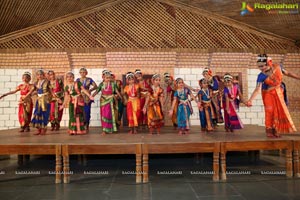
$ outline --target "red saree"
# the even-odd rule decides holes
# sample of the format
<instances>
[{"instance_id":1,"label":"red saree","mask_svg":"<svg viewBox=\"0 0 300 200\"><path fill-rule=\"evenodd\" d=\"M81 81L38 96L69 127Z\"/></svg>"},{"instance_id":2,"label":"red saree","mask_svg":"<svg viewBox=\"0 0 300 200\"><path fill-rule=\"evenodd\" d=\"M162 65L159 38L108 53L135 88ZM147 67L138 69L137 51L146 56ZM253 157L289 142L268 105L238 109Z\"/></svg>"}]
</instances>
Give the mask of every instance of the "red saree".
<instances>
[{"instance_id":1,"label":"red saree","mask_svg":"<svg viewBox=\"0 0 300 200\"><path fill-rule=\"evenodd\" d=\"M21 97L20 97L18 113L18 117L21 127L26 128L24 127L29 127L30 121L31 123L31 119L33 108L33 104L31 96L27 97L26 99L22 100L22 97L26 96L29 92L32 86L33 85L28 85L22 84L17 87L20 91Z\"/></svg>"}]
</instances>

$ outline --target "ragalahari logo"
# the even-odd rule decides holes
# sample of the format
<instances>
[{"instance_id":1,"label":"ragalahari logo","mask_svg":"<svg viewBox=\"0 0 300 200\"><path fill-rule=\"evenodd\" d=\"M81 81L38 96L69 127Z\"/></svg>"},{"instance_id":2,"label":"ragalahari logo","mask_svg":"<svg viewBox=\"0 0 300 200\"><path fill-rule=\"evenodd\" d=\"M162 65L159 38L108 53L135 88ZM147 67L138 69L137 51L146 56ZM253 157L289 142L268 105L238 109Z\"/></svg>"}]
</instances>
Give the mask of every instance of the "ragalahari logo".
<instances>
[{"instance_id":1,"label":"ragalahari logo","mask_svg":"<svg viewBox=\"0 0 300 200\"><path fill-rule=\"evenodd\" d=\"M243 16L251 12L254 12L256 9L265 11L269 14L299 14L299 3L254 3L253 7L251 7L248 3L244 2L242 2L242 6L240 14Z\"/></svg>"},{"instance_id":2,"label":"ragalahari logo","mask_svg":"<svg viewBox=\"0 0 300 200\"><path fill-rule=\"evenodd\" d=\"M239 13L243 16L249 13L250 12L254 12L254 10L250 5L245 2L242 2L242 4L241 13Z\"/></svg>"}]
</instances>

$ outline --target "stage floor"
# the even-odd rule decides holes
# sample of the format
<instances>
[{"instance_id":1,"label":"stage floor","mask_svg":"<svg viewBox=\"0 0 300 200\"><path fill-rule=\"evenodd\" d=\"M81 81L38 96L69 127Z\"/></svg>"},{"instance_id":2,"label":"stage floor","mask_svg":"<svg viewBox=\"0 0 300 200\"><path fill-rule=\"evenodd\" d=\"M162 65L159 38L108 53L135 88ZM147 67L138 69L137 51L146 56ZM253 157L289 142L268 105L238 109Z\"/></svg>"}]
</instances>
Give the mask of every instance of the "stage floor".
<instances>
[{"instance_id":1,"label":"stage floor","mask_svg":"<svg viewBox=\"0 0 300 200\"><path fill-rule=\"evenodd\" d=\"M165 127L161 129L161 134L159 135L155 134L151 135L148 134L148 130L139 130L138 134L128 134L128 128L124 127L118 132L116 133L101 135L102 130L101 127L91 127L89 133L85 135L68 135L66 127L62 127L60 131L50 131L48 127L47 135L34 135L36 130L32 128L31 132L18 133L18 129L2 130L0 132L0 145L23 144L43 144L47 145L66 144L130 144L149 143L153 144L170 143L191 143L200 142L202 143L223 142L259 141L287 140L300 139L300 132L293 134L288 134L284 135L280 138L266 138L264 127L252 125L246 125L244 129L236 130L233 132L225 132L224 127L219 125L214 132L201 132L200 126L192 126L191 129L190 134L186 135L178 135L176 130L172 127Z\"/></svg>"}]
</instances>

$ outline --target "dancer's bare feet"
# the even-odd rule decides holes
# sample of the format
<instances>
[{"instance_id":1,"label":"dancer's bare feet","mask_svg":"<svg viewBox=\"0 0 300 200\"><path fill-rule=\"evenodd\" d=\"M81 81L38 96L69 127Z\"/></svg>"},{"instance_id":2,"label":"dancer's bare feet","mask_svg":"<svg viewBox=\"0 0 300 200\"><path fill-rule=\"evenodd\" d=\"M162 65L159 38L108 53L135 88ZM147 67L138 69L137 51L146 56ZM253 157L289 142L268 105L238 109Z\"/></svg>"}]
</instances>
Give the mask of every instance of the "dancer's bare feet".
<instances>
[{"instance_id":1,"label":"dancer's bare feet","mask_svg":"<svg viewBox=\"0 0 300 200\"><path fill-rule=\"evenodd\" d=\"M40 135L45 135L47 131L47 129L45 128L41 128Z\"/></svg>"},{"instance_id":2,"label":"dancer's bare feet","mask_svg":"<svg viewBox=\"0 0 300 200\"><path fill-rule=\"evenodd\" d=\"M38 128L36 133L33 134L36 135L40 135L41 134L41 130L42 129Z\"/></svg>"},{"instance_id":3,"label":"dancer's bare feet","mask_svg":"<svg viewBox=\"0 0 300 200\"><path fill-rule=\"evenodd\" d=\"M60 124L56 124L55 129L55 131L58 131L60 128Z\"/></svg>"},{"instance_id":4,"label":"dancer's bare feet","mask_svg":"<svg viewBox=\"0 0 300 200\"><path fill-rule=\"evenodd\" d=\"M153 135L153 128L149 128L149 135Z\"/></svg>"},{"instance_id":5,"label":"dancer's bare feet","mask_svg":"<svg viewBox=\"0 0 300 200\"><path fill-rule=\"evenodd\" d=\"M282 137L281 136L274 127L272 130L274 137L278 138Z\"/></svg>"},{"instance_id":6,"label":"dancer's bare feet","mask_svg":"<svg viewBox=\"0 0 300 200\"><path fill-rule=\"evenodd\" d=\"M270 128L266 128L266 136L269 138L275 138L275 136L272 129Z\"/></svg>"},{"instance_id":7,"label":"dancer's bare feet","mask_svg":"<svg viewBox=\"0 0 300 200\"><path fill-rule=\"evenodd\" d=\"M51 124L51 129L49 130L54 131L55 129L55 124Z\"/></svg>"}]
</instances>

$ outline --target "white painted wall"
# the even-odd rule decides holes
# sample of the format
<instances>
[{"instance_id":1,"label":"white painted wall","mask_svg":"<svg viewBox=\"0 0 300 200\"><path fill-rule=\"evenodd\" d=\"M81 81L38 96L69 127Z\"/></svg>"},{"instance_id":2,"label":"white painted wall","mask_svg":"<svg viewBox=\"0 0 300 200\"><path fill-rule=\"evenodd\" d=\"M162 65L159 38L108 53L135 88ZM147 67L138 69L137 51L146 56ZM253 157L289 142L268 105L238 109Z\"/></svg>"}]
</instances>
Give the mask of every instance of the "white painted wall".
<instances>
[{"instance_id":1,"label":"white painted wall","mask_svg":"<svg viewBox=\"0 0 300 200\"><path fill-rule=\"evenodd\" d=\"M19 127L18 114L18 102L20 95L19 91L18 93L7 96L0 100L0 130L6 129L10 129L14 128ZM16 89L17 86L22 83L22 76L25 71L33 72L32 71L31 69L0 69L0 93L1 95Z\"/></svg>"}]
</instances>

